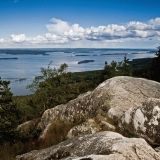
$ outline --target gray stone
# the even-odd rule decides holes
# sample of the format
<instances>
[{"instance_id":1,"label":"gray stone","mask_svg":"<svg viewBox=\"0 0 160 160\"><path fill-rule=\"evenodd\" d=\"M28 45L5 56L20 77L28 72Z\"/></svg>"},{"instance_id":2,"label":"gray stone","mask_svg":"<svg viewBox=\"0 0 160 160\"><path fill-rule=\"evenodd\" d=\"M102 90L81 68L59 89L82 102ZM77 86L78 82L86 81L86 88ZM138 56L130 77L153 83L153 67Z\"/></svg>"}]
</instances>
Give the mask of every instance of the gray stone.
<instances>
[{"instance_id":1,"label":"gray stone","mask_svg":"<svg viewBox=\"0 0 160 160\"><path fill-rule=\"evenodd\" d=\"M92 134L97 132L101 130L100 126L97 125L99 124L96 124L95 120L91 119L90 119L88 120L86 121L88 122L85 122L72 128L68 133L67 136L67 138L73 138L73 137L82 135L87 134Z\"/></svg>"},{"instance_id":2,"label":"gray stone","mask_svg":"<svg viewBox=\"0 0 160 160\"><path fill-rule=\"evenodd\" d=\"M59 144L45 149L39 150L35 150L33 151L16 157L16 160L54 160L58 159L69 160L75 159L76 160L97 160L101 159L110 160L143 160L141 159L148 160L160 160L160 156L155 150L150 147L144 139L140 138L126 138L119 134L118 133L105 131L106 132L101 132L73 138L66 141L62 142Z\"/></svg>"},{"instance_id":3,"label":"gray stone","mask_svg":"<svg viewBox=\"0 0 160 160\"><path fill-rule=\"evenodd\" d=\"M28 133L34 129L38 127L37 126L41 119L39 118L35 119L32 120L28 121L27 121L19 125L18 124L17 130L23 133Z\"/></svg>"},{"instance_id":4,"label":"gray stone","mask_svg":"<svg viewBox=\"0 0 160 160\"><path fill-rule=\"evenodd\" d=\"M154 148L156 152L160 155L160 147L155 147L157 148Z\"/></svg>"},{"instance_id":5,"label":"gray stone","mask_svg":"<svg viewBox=\"0 0 160 160\"><path fill-rule=\"evenodd\" d=\"M113 125L107 122L103 121L102 122L101 120L100 125L103 130L114 131L116 130L116 127Z\"/></svg>"},{"instance_id":6,"label":"gray stone","mask_svg":"<svg viewBox=\"0 0 160 160\"><path fill-rule=\"evenodd\" d=\"M135 108L131 108L125 112L125 113L119 121L119 127L129 131L129 132L134 133L141 137L142 137L147 140L150 144L155 145L159 145L160 143L160 99L150 98L145 100L140 106Z\"/></svg>"},{"instance_id":7,"label":"gray stone","mask_svg":"<svg viewBox=\"0 0 160 160\"><path fill-rule=\"evenodd\" d=\"M88 92L77 97L76 99L72 100L66 104L59 105L54 108L49 109L45 111L41 118L41 121L38 126L42 129L42 133L40 138L44 138L49 129L49 127L53 121L63 121L63 122L79 124L84 122L88 119L93 119L99 114L108 118L105 122L107 124L108 122L108 130L116 130L116 128L109 126L110 120L112 120L114 124L118 124L119 127L123 130L127 130L126 123L130 125L129 116L128 112L132 112L132 110L136 111L135 117L132 121L138 125L134 125L132 132L141 136L140 132L142 131L142 137L147 139L147 141L149 137L151 144L153 142L160 143L155 140L160 138L158 134L152 134L152 136L148 136L151 131L155 132L155 129L151 128L149 131L147 136L145 138L145 133L144 131L147 124L143 125L139 125L139 123L143 123L144 119L142 120L141 116L142 116L140 109L141 108L137 109L137 107L143 106L142 108L146 106L142 105L150 98L155 99L160 99L160 83L145 79L121 76L115 77L105 81L99 85L96 89L91 92ZM150 119L150 124L147 120L148 126L157 126L158 127L157 122L159 125L159 120L158 116L156 120ZM151 109L149 112L149 116L157 114L159 115L158 105L153 111L152 107L147 109ZM104 121L100 123L104 125ZM136 127L136 126L138 127L138 132ZM157 135L158 137L153 137ZM125 118L125 123L124 121Z\"/></svg>"}]
</instances>

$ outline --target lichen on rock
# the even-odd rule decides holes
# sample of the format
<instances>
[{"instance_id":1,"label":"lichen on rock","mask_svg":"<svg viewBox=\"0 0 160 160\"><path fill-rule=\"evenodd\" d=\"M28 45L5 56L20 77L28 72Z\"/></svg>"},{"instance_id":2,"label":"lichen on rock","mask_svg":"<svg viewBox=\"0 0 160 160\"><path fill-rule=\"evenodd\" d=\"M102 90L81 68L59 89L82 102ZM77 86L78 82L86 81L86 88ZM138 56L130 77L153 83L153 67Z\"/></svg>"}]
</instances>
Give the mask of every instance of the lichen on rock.
<instances>
[{"instance_id":1,"label":"lichen on rock","mask_svg":"<svg viewBox=\"0 0 160 160\"><path fill-rule=\"evenodd\" d=\"M73 159L78 160L100 159L100 158L104 159L113 160L117 159L120 160L143 160L141 159L150 160L158 160L160 159L160 155L146 143L146 141L140 138L126 138L119 134L114 132L109 132L105 131L107 132L101 132L82 136L73 138L63 142L57 145L44 149L40 150L36 150L16 157L16 160L32 160L30 159L39 160L50 160L54 159L73 160Z\"/></svg>"},{"instance_id":2,"label":"lichen on rock","mask_svg":"<svg viewBox=\"0 0 160 160\"><path fill-rule=\"evenodd\" d=\"M160 104L160 99L152 98L150 98L145 101L144 101L141 106L138 107L131 110L129 111L131 112L126 111L126 112L119 121L119 123L120 127L131 131L138 135L140 137L142 137L146 139L150 144L155 145L159 145L160 143ZM128 116L133 117L128 121L129 120L125 117L130 117Z\"/></svg>"},{"instance_id":3,"label":"lichen on rock","mask_svg":"<svg viewBox=\"0 0 160 160\"><path fill-rule=\"evenodd\" d=\"M83 131L85 135L86 134L92 133L90 124L85 122L89 119L94 119L99 126L100 126L101 130L97 129L97 131L108 130L117 130L117 127L125 133L128 132L132 133L132 134L145 139L151 144L160 144L160 124L160 83L153 81L141 78L136 78L124 76L119 76L107 80L102 83L95 89L86 93L79 95L77 98L70 101L66 104L62 104L50 109L46 110L43 114L39 123L37 126L42 130L40 137L41 139L45 139L45 137L49 131L50 126L51 126L53 121L59 122L58 121L75 124L75 128L83 135ZM96 120L97 114L105 118L101 120ZM87 128L87 132L84 128ZM82 130L77 128L82 128Z\"/></svg>"}]
</instances>

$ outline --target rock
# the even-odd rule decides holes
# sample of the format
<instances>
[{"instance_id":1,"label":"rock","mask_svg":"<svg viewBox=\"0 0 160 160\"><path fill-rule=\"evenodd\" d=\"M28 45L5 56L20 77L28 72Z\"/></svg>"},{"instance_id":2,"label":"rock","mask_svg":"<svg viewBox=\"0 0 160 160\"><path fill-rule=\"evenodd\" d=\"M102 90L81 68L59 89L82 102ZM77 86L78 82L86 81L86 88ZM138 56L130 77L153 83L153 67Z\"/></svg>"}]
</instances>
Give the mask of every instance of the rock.
<instances>
[{"instance_id":1,"label":"rock","mask_svg":"<svg viewBox=\"0 0 160 160\"><path fill-rule=\"evenodd\" d=\"M23 133L30 133L30 131L31 131L36 128L37 128L37 126L41 119L39 118L35 119L34 119L26 122L22 124L18 125L17 130Z\"/></svg>"},{"instance_id":2,"label":"rock","mask_svg":"<svg viewBox=\"0 0 160 160\"><path fill-rule=\"evenodd\" d=\"M124 130L128 130L128 131L133 133L133 132L139 136L145 138L149 143L153 145L157 145L160 144L160 99L150 98L145 100L141 105L136 108L131 108L127 111L125 113L122 117L119 122L119 126L120 128L124 128Z\"/></svg>"},{"instance_id":3,"label":"rock","mask_svg":"<svg viewBox=\"0 0 160 160\"><path fill-rule=\"evenodd\" d=\"M67 137L68 138L73 138L73 137L82 135L87 134L92 134L97 132L101 130L101 128L96 124L95 120L91 119L88 120L88 121L74 127L68 132Z\"/></svg>"},{"instance_id":4,"label":"rock","mask_svg":"<svg viewBox=\"0 0 160 160\"><path fill-rule=\"evenodd\" d=\"M116 130L116 127L113 125L107 122L103 121L100 122L101 127L103 130L114 131Z\"/></svg>"},{"instance_id":5,"label":"rock","mask_svg":"<svg viewBox=\"0 0 160 160\"><path fill-rule=\"evenodd\" d=\"M44 149L40 150L35 150L33 151L16 157L16 160L32 160L30 159L39 160L50 160L54 159L54 160L58 159L69 160L75 159L80 160L90 160L94 159L99 160L97 159L114 160L116 159L121 160L143 160L141 159L148 160L158 160L160 159L160 155L153 149L149 146L145 140L141 138L126 138L119 134L118 133L105 131L106 132L100 132L93 134L91 134L73 138L60 143L60 144Z\"/></svg>"},{"instance_id":6,"label":"rock","mask_svg":"<svg viewBox=\"0 0 160 160\"><path fill-rule=\"evenodd\" d=\"M90 155L82 157L72 159L75 160L126 160L125 156L124 158L123 155L119 154L114 155L116 154L112 154L110 155Z\"/></svg>"},{"instance_id":7,"label":"rock","mask_svg":"<svg viewBox=\"0 0 160 160\"><path fill-rule=\"evenodd\" d=\"M155 147L157 148L154 148L156 152L160 155L160 147Z\"/></svg>"},{"instance_id":8,"label":"rock","mask_svg":"<svg viewBox=\"0 0 160 160\"><path fill-rule=\"evenodd\" d=\"M158 131L159 117L160 116L156 116L156 121L150 118L150 123L141 118L142 114L146 114L148 109L150 110L148 116L152 116L152 113L155 114L157 113L159 115L159 107L154 108L154 113L153 111L153 107L147 107L146 110L142 109L145 113L142 112L140 108L138 110L137 107L144 106L141 108L145 108L144 104L149 98L156 99L160 99L160 83L146 79L120 76L119 77L115 77L107 80L100 84L96 89L91 92L88 92L79 96L75 99L70 101L66 104L63 104L47 110L44 113L41 118L41 122L39 123L38 127L40 127L42 131L40 138L45 138L46 133L49 132L49 127L53 121L63 121L63 122L79 124L84 122L88 119L94 119L97 115L101 115L106 118L105 123L100 121L101 126L106 126L107 130L116 130L116 128L110 125L117 124L123 130L128 130L126 123L129 125L134 121L136 125L132 126L132 132L136 134L141 137L145 138L151 142L151 144L155 142L159 144L159 136L157 132ZM130 112L136 112L135 117L137 118L131 117L133 120L130 120ZM151 128L147 133L146 125ZM156 126L157 129L153 128L150 126ZM149 134L153 131L154 133L149 136ZM114 123L109 123L111 119ZM155 125L152 123L156 123ZM138 124L141 123L141 125ZM146 130L146 132L143 131Z\"/></svg>"}]
</instances>

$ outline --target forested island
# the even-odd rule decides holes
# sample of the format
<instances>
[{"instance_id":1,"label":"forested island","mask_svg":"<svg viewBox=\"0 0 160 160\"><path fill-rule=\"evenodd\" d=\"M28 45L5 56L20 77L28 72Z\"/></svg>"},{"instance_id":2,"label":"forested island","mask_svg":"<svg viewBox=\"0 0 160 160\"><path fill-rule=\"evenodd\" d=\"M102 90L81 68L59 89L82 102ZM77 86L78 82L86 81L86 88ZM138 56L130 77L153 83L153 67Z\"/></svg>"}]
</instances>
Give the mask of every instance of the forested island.
<instances>
[{"instance_id":1,"label":"forested island","mask_svg":"<svg viewBox=\"0 0 160 160\"><path fill-rule=\"evenodd\" d=\"M43 55L49 55L45 52L47 52L47 50L41 50L27 49L0 49L0 53L3 53L13 55L19 55L17 54L22 55L27 54L36 55L40 55L38 54Z\"/></svg>"},{"instance_id":2,"label":"forested island","mask_svg":"<svg viewBox=\"0 0 160 160\"><path fill-rule=\"evenodd\" d=\"M94 62L94 60L84 60L77 63L80 64L85 63Z\"/></svg>"},{"instance_id":3,"label":"forested island","mask_svg":"<svg viewBox=\"0 0 160 160\"><path fill-rule=\"evenodd\" d=\"M11 59L15 60L19 58L16 57L12 57L14 58L0 58L0 60L13 60Z\"/></svg>"}]
</instances>

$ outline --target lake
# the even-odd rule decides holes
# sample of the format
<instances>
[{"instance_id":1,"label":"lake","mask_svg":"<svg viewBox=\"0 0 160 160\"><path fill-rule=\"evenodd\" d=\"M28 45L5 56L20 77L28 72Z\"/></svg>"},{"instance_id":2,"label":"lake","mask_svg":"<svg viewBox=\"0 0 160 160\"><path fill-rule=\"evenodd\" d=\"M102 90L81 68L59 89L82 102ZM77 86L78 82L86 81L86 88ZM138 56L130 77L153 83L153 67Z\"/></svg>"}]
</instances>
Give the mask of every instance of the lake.
<instances>
[{"instance_id":1,"label":"lake","mask_svg":"<svg viewBox=\"0 0 160 160\"><path fill-rule=\"evenodd\" d=\"M103 68L106 60L109 64L113 60L118 62L123 60L125 54L127 54L127 58L130 60L140 58L151 58L155 56L156 50L152 49L103 49L83 48L58 48L54 49L0 49L0 77L4 80L11 80L10 88L14 95L25 95L33 93L25 87L31 83L35 76L41 75L40 70L41 67L47 68L48 64L52 61L51 67L58 68L61 64L65 63L69 65L67 71L75 72L104 69ZM94 60L89 63L82 63L78 64L78 62L86 60Z\"/></svg>"}]
</instances>

